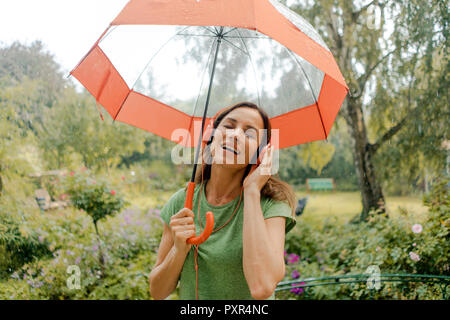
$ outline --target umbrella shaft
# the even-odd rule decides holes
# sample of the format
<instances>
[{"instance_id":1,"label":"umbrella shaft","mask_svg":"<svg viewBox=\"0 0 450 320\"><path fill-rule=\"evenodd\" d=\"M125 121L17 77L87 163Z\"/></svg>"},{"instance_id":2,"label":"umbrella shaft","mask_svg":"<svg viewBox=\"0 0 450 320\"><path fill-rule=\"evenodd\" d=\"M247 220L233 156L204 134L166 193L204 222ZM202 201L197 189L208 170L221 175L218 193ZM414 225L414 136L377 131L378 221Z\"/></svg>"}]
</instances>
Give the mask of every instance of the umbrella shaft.
<instances>
[{"instance_id":1,"label":"umbrella shaft","mask_svg":"<svg viewBox=\"0 0 450 320\"><path fill-rule=\"evenodd\" d=\"M194 161L194 165L192 174L191 178L191 182L194 182L197 167L197 163L201 146L204 128L205 121L208 107L209 103L212 85L214 77L216 63L220 44L223 36L219 36L217 40L217 44L213 63L212 69L209 86L208 88L207 97L204 110L202 121L201 130L201 134L199 135L197 147L195 156Z\"/></svg>"}]
</instances>

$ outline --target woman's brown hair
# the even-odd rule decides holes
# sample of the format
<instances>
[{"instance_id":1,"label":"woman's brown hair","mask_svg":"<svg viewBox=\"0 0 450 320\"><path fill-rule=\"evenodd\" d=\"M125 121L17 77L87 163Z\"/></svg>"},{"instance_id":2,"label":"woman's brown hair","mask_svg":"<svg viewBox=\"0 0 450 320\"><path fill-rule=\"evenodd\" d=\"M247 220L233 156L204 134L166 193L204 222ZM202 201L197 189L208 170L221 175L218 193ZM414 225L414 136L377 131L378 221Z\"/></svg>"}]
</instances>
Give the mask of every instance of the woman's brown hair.
<instances>
[{"instance_id":1,"label":"woman's brown hair","mask_svg":"<svg viewBox=\"0 0 450 320\"><path fill-rule=\"evenodd\" d=\"M278 173L274 175L271 175L266 183L261 190L261 196L263 196L278 201L286 202L291 208L292 217L295 218L295 211L296 205L294 189L287 183L280 179ZM250 102L241 102L223 109L220 112L216 117L213 123L213 130L215 130L226 115L235 109L243 107L255 109L259 112L263 120L265 132L267 133L267 138L263 138L261 143L257 151L257 156L259 156L259 151L270 141L271 135L271 125L269 117L266 112L255 104ZM210 177L211 173L211 161L207 161L203 165L203 182L207 181ZM197 170L194 182L199 185L202 183L202 170ZM209 150L209 146L213 139L213 134L205 146L204 153L207 157L211 157ZM241 183L241 185L251 169L252 164L250 162L246 169Z\"/></svg>"}]
</instances>

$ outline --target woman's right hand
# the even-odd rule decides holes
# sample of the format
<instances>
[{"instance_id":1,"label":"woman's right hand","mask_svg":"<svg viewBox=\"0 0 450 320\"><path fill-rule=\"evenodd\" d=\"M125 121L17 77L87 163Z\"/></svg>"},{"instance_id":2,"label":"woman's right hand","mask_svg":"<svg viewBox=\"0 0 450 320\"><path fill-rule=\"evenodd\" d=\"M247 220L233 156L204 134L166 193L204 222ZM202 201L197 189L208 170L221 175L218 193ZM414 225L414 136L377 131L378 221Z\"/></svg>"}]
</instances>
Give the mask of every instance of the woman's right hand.
<instances>
[{"instance_id":1,"label":"woman's right hand","mask_svg":"<svg viewBox=\"0 0 450 320\"><path fill-rule=\"evenodd\" d=\"M169 224L171 229L173 240L174 238L174 245L177 251L187 254L189 251L192 245L187 243L187 239L188 239L196 235L195 233L194 214L191 209L186 208L182 208L179 212L172 216Z\"/></svg>"}]
</instances>

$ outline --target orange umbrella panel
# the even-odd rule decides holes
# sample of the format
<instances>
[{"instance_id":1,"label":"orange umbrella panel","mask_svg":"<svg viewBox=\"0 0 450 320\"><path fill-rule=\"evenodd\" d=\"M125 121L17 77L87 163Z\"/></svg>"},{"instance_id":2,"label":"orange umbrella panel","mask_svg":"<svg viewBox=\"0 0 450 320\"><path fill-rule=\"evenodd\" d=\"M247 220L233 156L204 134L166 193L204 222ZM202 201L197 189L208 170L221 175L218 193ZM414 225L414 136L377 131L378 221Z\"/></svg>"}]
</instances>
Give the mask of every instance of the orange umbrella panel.
<instances>
[{"instance_id":1,"label":"orange umbrella panel","mask_svg":"<svg viewBox=\"0 0 450 320\"><path fill-rule=\"evenodd\" d=\"M105 109L114 120L124 122L151 132L167 139L192 147L197 145L197 138L193 136L197 122L201 121L209 92L209 98L206 119L210 118L225 106L244 101L251 101L257 104L269 114L273 128L280 130L279 148L325 139L330 131L336 116L348 92L348 88L330 51L320 36L308 22L275 0L246 1L242 0L218 0L214 1L198 0L131 0L114 20L93 47L70 74L77 78ZM188 140L175 138L173 132L182 129L194 137ZM210 77L215 67L214 78Z\"/></svg>"}]
</instances>

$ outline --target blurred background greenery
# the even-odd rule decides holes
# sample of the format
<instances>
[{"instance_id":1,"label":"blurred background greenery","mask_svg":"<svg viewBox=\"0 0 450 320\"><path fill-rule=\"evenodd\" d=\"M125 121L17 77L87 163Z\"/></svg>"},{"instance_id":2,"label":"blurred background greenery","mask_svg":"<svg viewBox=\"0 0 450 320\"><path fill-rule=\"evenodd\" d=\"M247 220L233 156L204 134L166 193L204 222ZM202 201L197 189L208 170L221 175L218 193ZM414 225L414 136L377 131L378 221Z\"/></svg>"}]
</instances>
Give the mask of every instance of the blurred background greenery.
<instances>
[{"instance_id":1,"label":"blurred background greenery","mask_svg":"<svg viewBox=\"0 0 450 320\"><path fill-rule=\"evenodd\" d=\"M336 120L327 141L314 142L281 150L279 176L294 187L298 199L308 196L306 207L286 241L286 251L299 256L299 263L288 264L286 280L295 269L304 277L362 272L371 264L379 265L383 272L427 273L449 275L448 257L449 251L448 168L449 157L448 128L448 9L445 1L371 2L326 0L318 2L289 2L291 8L310 19L330 46L352 90ZM77 90L71 80L64 78L59 65L40 41L27 45L16 42L0 49L0 299L149 299L148 275L154 263L163 225L158 216L159 211L172 194L189 181L192 165L174 165L171 160L172 143L152 134L105 117L103 122L99 116L95 100L85 91ZM67 197L63 180L75 176L82 176L90 181L105 181L105 189L130 204L113 215L103 217L98 226L101 239L96 232L88 214L72 205L60 206L50 210L41 210L35 198L36 189L47 189L51 202L63 201ZM356 286L349 288L319 288L311 297L318 299L367 298L366 288ZM383 290L377 298L441 298L436 288L410 286L407 291ZM364 201L367 190L360 186L374 181L389 216L370 214L381 208L367 207ZM310 178L334 178L336 191L312 192L307 190L306 181ZM78 265L81 271L81 289L68 289L68 265ZM371 6L381 11L381 24L375 28L369 24ZM374 169L374 176L366 177L361 154ZM410 230L413 224L424 225L419 236ZM305 298L301 295L283 293L278 298ZM56 174L35 176L52 170L63 170ZM100 247L104 256L103 270L99 262ZM420 260L412 260L410 252L418 253ZM368 219L354 223L362 216ZM366 144L357 144L363 137ZM394 48L386 54L385 47Z\"/></svg>"}]
</instances>

